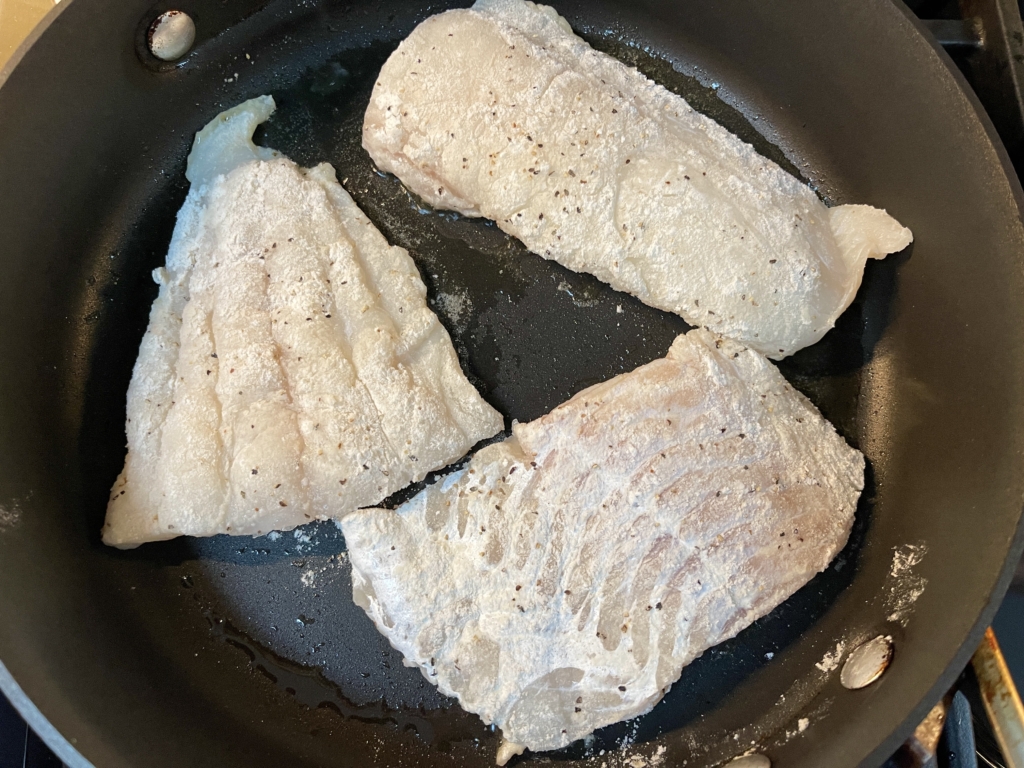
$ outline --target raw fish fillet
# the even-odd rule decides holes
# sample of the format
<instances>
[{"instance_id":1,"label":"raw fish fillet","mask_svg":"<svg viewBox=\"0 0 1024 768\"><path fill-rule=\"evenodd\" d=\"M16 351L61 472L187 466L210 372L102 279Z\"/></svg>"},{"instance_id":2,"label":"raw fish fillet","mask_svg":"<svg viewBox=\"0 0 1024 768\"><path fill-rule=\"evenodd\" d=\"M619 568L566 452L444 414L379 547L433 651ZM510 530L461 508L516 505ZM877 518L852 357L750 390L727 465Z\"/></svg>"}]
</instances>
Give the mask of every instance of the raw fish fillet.
<instances>
[{"instance_id":1,"label":"raw fish fillet","mask_svg":"<svg viewBox=\"0 0 1024 768\"><path fill-rule=\"evenodd\" d=\"M250 141L254 130L275 109L272 98L260 97L219 115L196 138L186 173L193 186L178 216L165 267L153 272L160 285L129 388L127 406L128 456L113 489L102 536L105 543L122 548L180 535L257 534L289 529L314 519L337 518L372 503L462 456L472 445L502 429L502 417L485 403L463 374L448 335L425 302L425 288L407 251L389 245L338 183L330 164L307 170Z\"/></svg>"},{"instance_id":2,"label":"raw fish fillet","mask_svg":"<svg viewBox=\"0 0 1024 768\"><path fill-rule=\"evenodd\" d=\"M363 510L341 521L353 569L353 597L395 647L433 683L488 723L497 723L508 742L503 759L519 746L542 751L562 747L600 727L648 712L678 678L683 667L709 647L733 636L782 602L828 564L846 543L864 478L864 460L761 354L697 329L677 338L666 357L583 391L535 422L514 425L511 439L480 449L466 468L427 488L397 510Z\"/></svg>"},{"instance_id":3,"label":"raw fish fillet","mask_svg":"<svg viewBox=\"0 0 1024 768\"><path fill-rule=\"evenodd\" d=\"M470 9L453 10L428 18L401 44L382 68L365 115L363 144L374 160L431 205L491 219L536 253L578 272L587 272L657 308L679 314L690 323L740 341L776 360L820 340L855 297L867 258L879 258L908 246L912 234L884 211L859 204L828 209L807 186L672 93L579 39L552 8L518 0L480 0Z\"/></svg>"}]
</instances>

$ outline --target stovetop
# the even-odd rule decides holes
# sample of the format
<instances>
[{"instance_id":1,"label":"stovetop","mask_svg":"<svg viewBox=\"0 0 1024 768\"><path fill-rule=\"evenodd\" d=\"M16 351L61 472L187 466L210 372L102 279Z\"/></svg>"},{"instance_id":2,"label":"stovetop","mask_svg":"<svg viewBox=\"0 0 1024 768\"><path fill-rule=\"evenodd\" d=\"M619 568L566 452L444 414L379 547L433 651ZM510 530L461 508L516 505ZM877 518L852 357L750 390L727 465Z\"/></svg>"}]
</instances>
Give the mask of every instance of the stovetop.
<instances>
[{"instance_id":1,"label":"stovetop","mask_svg":"<svg viewBox=\"0 0 1024 768\"><path fill-rule=\"evenodd\" d=\"M950 55L984 105L1020 176L1024 173L1024 25L1020 19L1024 0L905 0ZM1005 768L1005 762L983 710L974 675L968 666L952 689L958 696L953 702L944 733L934 757L926 761L904 749L891 758L883 768ZM0 768L62 768L62 763L26 725L11 705L0 695ZM1024 684L1024 568L1023 564L993 624L1013 677ZM33 2L40 6L32 21L54 0L21 0L23 13ZM961 746L973 739L974 754L965 753ZM0 0L0 22L11 21L3 14L4 1ZM17 19L26 28L18 34L27 34L31 26L22 19Z\"/></svg>"}]
</instances>

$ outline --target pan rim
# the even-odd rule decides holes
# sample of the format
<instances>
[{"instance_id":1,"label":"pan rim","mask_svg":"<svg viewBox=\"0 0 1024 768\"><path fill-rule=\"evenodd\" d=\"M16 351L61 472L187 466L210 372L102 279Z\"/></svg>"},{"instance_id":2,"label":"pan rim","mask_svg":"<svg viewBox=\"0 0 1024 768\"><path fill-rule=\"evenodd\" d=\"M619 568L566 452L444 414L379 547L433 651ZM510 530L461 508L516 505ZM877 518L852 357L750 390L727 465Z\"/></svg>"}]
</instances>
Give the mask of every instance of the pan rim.
<instances>
[{"instance_id":1,"label":"pan rim","mask_svg":"<svg viewBox=\"0 0 1024 768\"><path fill-rule=\"evenodd\" d=\"M55 755L69 768L93 768L93 764L89 761L56 729L28 696L14 678L4 664L0 660L0 690L25 721Z\"/></svg>"},{"instance_id":2,"label":"pan rim","mask_svg":"<svg viewBox=\"0 0 1024 768\"><path fill-rule=\"evenodd\" d=\"M0 691L8 700L26 723L56 756L69 768L95 768L49 720L25 692L0 659ZM64 0L50 9L23 40L0 69L0 90L4 86L11 75L37 41L47 32L57 18L73 4L76 0Z\"/></svg>"},{"instance_id":3,"label":"pan rim","mask_svg":"<svg viewBox=\"0 0 1024 768\"><path fill-rule=\"evenodd\" d=\"M908 714L901 724L872 751L861 763L862 768L874 768L886 760L909 736L966 667L1000 606L1012 580L1018 562L1024 554L1024 502L1022 502L1014 534L1001 570L988 599L961 646L923 698ZM953 60L920 20L902 0L893 0L892 7L906 19L914 30L933 50L972 109L996 155L1016 204L1018 220L1024 223L1024 186L992 121L977 95Z\"/></svg>"},{"instance_id":4,"label":"pan rim","mask_svg":"<svg viewBox=\"0 0 1024 768\"><path fill-rule=\"evenodd\" d=\"M75 0L64 0L51 8L17 47L0 70L0 88L2 88L15 69L20 63L28 51L49 28L56 19L72 4Z\"/></svg>"}]
</instances>

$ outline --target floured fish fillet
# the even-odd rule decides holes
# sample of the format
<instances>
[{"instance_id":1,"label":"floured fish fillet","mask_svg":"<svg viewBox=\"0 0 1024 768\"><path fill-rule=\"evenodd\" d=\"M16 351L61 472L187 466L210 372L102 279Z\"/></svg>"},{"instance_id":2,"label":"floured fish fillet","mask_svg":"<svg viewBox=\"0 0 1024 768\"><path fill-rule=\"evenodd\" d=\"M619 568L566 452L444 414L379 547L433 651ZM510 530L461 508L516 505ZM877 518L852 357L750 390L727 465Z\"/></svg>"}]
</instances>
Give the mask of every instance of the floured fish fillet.
<instances>
[{"instance_id":1,"label":"floured fish fillet","mask_svg":"<svg viewBox=\"0 0 1024 768\"><path fill-rule=\"evenodd\" d=\"M307 170L251 142L253 131L274 109L273 99L263 96L219 115L196 138L186 174L193 185L179 215L165 266L153 274L160 286L127 395L128 458L113 490L102 535L105 543L123 548L180 535L253 534L289 529L313 519L335 518L372 503L462 456L474 443L501 430L502 417L484 402L463 374L447 333L425 303L425 288L406 250L390 246L341 187L330 164Z\"/></svg>"},{"instance_id":2,"label":"floured fish fillet","mask_svg":"<svg viewBox=\"0 0 1024 768\"><path fill-rule=\"evenodd\" d=\"M365 116L363 144L379 167L393 173L431 205L490 218L536 253L578 272L587 272L647 303L739 341L778 360L820 339L855 297L867 259L901 250L911 242L912 233L883 211L859 204L827 209L808 187L672 93L612 57L593 50L550 8L519 0L480 0L470 9L453 10L427 19L400 45L381 70Z\"/></svg>"},{"instance_id":3,"label":"floured fish fillet","mask_svg":"<svg viewBox=\"0 0 1024 768\"><path fill-rule=\"evenodd\" d=\"M864 478L864 460L762 355L700 329L677 338L667 357L585 390L537 421L514 425L512 438L480 450L467 467L425 490L397 510L364 510L341 521L353 568L353 595L389 641L438 688L503 731L509 755L517 745L544 751L561 747L603 726L648 712L678 678L683 667L709 647L731 637L767 613L825 567L846 543Z\"/></svg>"}]
</instances>

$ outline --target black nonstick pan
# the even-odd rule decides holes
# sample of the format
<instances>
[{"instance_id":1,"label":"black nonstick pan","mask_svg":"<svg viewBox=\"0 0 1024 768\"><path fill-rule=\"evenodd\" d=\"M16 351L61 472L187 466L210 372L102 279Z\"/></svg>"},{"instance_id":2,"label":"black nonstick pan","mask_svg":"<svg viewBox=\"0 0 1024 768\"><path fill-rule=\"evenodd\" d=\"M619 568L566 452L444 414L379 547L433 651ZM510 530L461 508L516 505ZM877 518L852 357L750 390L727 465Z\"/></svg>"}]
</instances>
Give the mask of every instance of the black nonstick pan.
<instances>
[{"instance_id":1,"label":"black nonstick pan","mask_svg":"<svg viewBox=\"0 0 1024 768\"><path fill-rule=\"evenodd\" d=\"M193 51L175 65L162 64L146 52L146 28L169 4L138 0L66 0L0 80L0 685L71 766L485 766L493 763L499 737L408 669L352 602L344 539L333 524L314 524L279 537L179 539L120 553L98 541L108 490L124 459L124 396L155 289L149 271L162 263L186 185L183 169L193 134L221 109L267 92L280 107L256 138L306 165L329 160L348 190L391 241L410 249L471 379L509 421L535 418L582 388L662 355L684 323L532 255L488 223L424 209L391 177L377 173L359 145L359 128L373 79L390 51L419 21L447 5L413 0L374 3L186 0L173 6L193 16L199 33ZM886 208L916 234L910 250L869 265L857 300L822 342L780 363L781 369L869 459L868 483L849 545L831 567L773 613L693 663L653 712L556 753L523 756L516 761L588 766L714 766L750 749L767 756L777 768L879 765L962 670L1002 595L1023 542L1018 532L1024 489L1024 240L1021 190L990 124L947 60L902 7L887 0L561 1L555 6L593 45L634 64L813 185L826 202L863 202ZM892 637L893 661L878 681L858 691L843 687L839 674L852 649L878 635Z\"/></svg>"}]
</instances>

